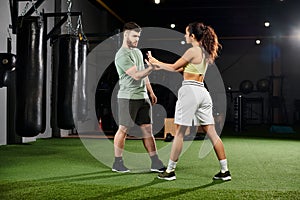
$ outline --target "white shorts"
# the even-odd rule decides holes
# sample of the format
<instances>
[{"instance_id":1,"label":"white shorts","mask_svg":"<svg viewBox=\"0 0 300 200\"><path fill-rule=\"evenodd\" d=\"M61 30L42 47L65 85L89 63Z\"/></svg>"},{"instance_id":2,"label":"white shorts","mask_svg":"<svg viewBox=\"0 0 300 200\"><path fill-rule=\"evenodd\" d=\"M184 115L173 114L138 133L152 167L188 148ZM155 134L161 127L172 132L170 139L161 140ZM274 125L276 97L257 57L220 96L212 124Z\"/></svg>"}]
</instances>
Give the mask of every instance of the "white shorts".
<instances>
[{"instance_id":1,"label":"white shorts","mask_svg":"<svg viewBox=\"0 0 300 200\"><path fill-rule=\"evenodd\" d=\"M178 99L176 103L174 123L179 125L190 126L194 125L195 126L214 124L213 111L213 106L211 97L209 93L205 87L203 82L199 82L190 80L184 80L181 87L178 92Z\"/></svg>"}]
</instances>

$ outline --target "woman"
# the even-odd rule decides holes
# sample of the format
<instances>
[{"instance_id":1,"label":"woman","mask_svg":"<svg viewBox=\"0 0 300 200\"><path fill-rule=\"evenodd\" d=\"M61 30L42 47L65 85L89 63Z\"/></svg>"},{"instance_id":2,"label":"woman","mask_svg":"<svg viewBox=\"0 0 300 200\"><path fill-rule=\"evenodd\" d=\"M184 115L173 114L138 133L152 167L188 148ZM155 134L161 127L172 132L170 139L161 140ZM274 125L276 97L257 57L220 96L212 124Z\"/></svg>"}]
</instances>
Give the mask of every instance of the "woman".
<instances>
[{"instance_id":1,"label":"woman","mask_svg":"<svg viewBox=\"0 0 300 200\"><path fill-rule=\"evenodd\" d=\"M151 52L148 53L148 61L146 60L147 64L150 64L156 67L156 69L162 69L174 72L183 71L183 80L182 85L178 92L178 99L176 103L175 116L174 122L176 125L176 132L173 142L167 169L158 175L158 179L171 180L176 180L175 169L182 150L184 137L186 129L194 123L194 125L199 126L200 124L214 146L214 150L221 166L220 172L213 177L214 180L222 180L226 181L231 180L231 175L228 169L224 146L215 129L214 120L212 112L212 102L210 94L204 86L204 78L207 67L209 63L213 63L217 56L218 50L221 46L218 41L218 38L212 27L206 26L202 23L198 22L194 22L187 25L185 32L186 32L185 37L187 43L193 45L176 62L172 64L160 62L150 54Z\"/></svg>"}]
</instances>

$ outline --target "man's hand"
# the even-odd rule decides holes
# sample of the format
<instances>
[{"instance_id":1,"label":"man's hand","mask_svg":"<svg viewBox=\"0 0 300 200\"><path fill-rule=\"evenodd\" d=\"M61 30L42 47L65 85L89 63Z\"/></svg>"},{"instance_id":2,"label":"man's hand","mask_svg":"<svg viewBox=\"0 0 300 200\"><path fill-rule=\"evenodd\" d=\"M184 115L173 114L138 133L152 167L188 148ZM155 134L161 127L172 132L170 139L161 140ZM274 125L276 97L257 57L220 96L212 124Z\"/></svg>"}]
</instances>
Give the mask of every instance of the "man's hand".
<instances>
[{"instance_id":1,"label":"man's hand","mask_svg":"<svg viewBox=\"0 0 300 200\"><path fill-rule=\"evenodd\" d=\"M153 69L151 70L160 70L161 68L157 65L156 65L153 63L154 64L150 63L146 58L145 60L146 64L151 68Z\"/></svg>"},{"instance_id":2,"label":"man's hand","mask_svg":"<svg viewBox=\"0 0 300 200\"><path fill-rule=\"evenodd\" d=\"M156 104L157 102L157 98L155 94L154 93L150 93L150 96L152 105Z\"/></svg>"}]
</instances>

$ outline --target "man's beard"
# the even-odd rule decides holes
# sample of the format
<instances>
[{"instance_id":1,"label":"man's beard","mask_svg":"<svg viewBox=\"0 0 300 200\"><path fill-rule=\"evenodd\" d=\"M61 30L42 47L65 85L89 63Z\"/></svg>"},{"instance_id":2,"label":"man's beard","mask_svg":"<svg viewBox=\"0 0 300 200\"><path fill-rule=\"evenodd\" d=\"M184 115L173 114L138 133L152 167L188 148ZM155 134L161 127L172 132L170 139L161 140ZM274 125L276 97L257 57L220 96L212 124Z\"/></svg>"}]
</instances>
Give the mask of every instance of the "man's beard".
<instances>
[{"instance_id":1,"label":"man's beard","mask_svg":"<svg viewBox=\"0 0 300 200\"><path fill-rule=\"evenodd\" d=\"M128 47L133 48L137 47L137 42L136 44L132 42L129 40L127 40L127 43Z\"/></svg>"}]
</instances>

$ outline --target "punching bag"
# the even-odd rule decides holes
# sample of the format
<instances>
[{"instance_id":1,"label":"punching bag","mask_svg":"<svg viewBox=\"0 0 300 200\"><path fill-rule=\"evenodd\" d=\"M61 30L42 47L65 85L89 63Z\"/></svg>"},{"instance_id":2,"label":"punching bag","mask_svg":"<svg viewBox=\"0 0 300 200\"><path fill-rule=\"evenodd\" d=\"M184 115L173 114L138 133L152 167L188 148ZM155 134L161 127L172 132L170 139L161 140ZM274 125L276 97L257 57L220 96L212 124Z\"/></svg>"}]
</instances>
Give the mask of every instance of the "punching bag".
<instances>
[{"instance_id":1,"label":"punching bag","mask_svg":"<svg viewBox=\"0 0 300 200\"><path fill-rule=\"evenodd\" d=\"M56 120L56 124L58 128L67 130L74 129L77 121L78 92L78 76L79 46L79 39L77 36L68 34L58 35L53 41L53 71L53 81L56 81L54 90L53 91L55 97L51 100L57 101L52 105L56 106L52 109L55 109Z\"/></svg>"},{"instance_id":2,"label":"punching bag","mask_svg":"<svg viewBox=\"0 0 300 200\"><path fill-rule=\"evenodd\" d=\"M87 90L87 65L86 61L88 45L88 41L86 39L82 39L79 43L79 62L80 68L79 66L78 89L78 120L82 121L86 121L87 120L88 112L88 106L86 90Z\"/></svg>"},{"instance_id":3,"label":"punching bag","mask_svg":"<svg viewBox=\"0 0 300 200\"><path fill-rule=\"evenodd\" d=\"M16 133L21 136L26 137L32 137L44 132L46 124L46 72L44 60L46 49L43 39L43 33L44 29L42 16L32 16L26 17L22 16L18 18L17 31L17 46L16 77L16 110L15 117Z\"/></svg>"}]
</instances>

